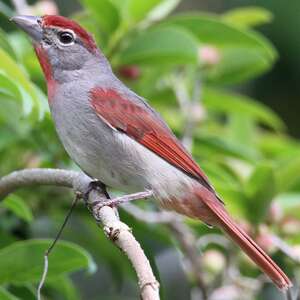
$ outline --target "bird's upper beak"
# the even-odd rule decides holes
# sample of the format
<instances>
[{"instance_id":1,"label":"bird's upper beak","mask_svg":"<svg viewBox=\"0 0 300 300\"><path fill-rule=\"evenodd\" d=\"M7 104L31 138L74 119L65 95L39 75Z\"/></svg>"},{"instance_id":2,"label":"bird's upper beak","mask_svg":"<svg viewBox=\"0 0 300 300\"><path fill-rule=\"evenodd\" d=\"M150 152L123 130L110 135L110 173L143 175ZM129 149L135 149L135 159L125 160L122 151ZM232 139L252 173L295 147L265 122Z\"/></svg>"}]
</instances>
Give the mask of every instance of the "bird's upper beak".
<instances>
[{"instance_id":1,"label":"bird's upper beak","mask_svg":"<svg viewBox=\"0 0 300 300\"><path fill-rule=\"evenodd\" d=\"M41 24L41 17L33 16L28 16L23 15L19 16L15 16L11 18L11 22L12 20L18 26L26 32L35 42L39 42L42 40L43 36L43 30Z\"/></svg>"}]
</instances>

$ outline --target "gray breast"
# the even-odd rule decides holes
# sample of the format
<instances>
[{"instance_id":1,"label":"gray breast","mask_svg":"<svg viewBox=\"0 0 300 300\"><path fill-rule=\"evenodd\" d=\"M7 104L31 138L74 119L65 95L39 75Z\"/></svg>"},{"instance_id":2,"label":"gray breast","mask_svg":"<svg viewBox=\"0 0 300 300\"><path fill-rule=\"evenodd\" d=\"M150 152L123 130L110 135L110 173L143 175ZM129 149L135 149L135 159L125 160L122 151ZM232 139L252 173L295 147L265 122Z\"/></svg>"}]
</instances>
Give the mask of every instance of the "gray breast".
<instances>
[{"instance_id":1,"label":"gray breast","mask_svg":"<svg viewBox=\"0 0 300 300\"><path fill-rule=\"evenodd\" d=\"M85 172L91 176L100 180L107 185L124 190L140 190L147 186L144 164L140 155L130 149L132 148L121 136L125 134L116 131L105 124L96 114L88 101L83 99L88 99L88 95L80 91L86 90L78 85L75 91L73 86L70 90L67 85L61 85L58 89L56 96L52 101L51 106L51 110L58 134L66 150L70 156L80 167Z\"/></svg>"}]
</instances>

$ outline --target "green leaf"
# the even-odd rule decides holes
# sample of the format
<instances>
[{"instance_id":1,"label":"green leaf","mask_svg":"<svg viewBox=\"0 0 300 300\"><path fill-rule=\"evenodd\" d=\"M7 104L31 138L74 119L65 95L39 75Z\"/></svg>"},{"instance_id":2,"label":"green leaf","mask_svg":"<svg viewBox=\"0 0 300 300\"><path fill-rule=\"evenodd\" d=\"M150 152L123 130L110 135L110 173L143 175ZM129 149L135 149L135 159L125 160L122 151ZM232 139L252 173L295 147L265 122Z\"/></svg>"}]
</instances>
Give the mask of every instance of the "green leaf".
<instances>
[{"instance_id":1,"label":"green leaf","mask_svg":"<svg viewBox=\"0 0 300 300\"><path fill-rule=\"evenodd\" d=\"M115 31L119 25L120 21L120 18L118 10L110 0L80 0L83 6L87 8L92 15L100 26L100 30L101 30L106 33L111 33Z\"/></svg>"},{"instance_id":2,"label":"green leaf","mask_svg":"<svg viewBox=\"0 0 300 300\"><path fill-rule=\"evenodd\" d=\"M122 0L124 1L116 0L111 0L111 2L117 9L119 13L122 17L124 19L124 18L128 18L128 7L130 0ZM122 21L124 22L124 20Z\"/></svg>"},{"instance_id":3,"label":"green leaf","mask_svg":"<svg viewBox=\"0 0 300 300\"><path fill-rule=\"evenodd\" d=\"M0 14L2 14L8 18L8 19L15 15L15 12L6 4L2 1L0 1Z\"/></svg>"},{"instance_id":4,"label":"green leaf","mask_svg":"<svg viewBox=\"0 0 300 300\"><path fill-rule=\"evenodd\" d=\"M132 22L137 22L145 18L150 11L162 1L160 0L149 0L145 1L135 0L129 0L128 3L128 17L131 23Z\"/></svg>"},{"instance_id":5,"label":"green leaf","mask_svg":"<svg viewBox=\"0 0 300 300\"><path fill-rule=\"evenodd\" d=\"M11 101L20 101L22 113L24 116L28 116L32 111L34 106L34 102L30 95L28 94L21 84L12 78L7 75L1 70L0 71L0 94L3 93L5 97L4 97L7 102L8 98ZM40 109L39 111L40 119L44 114L44 109ZM43 94L44 93L39 93L40 98L41 100ZM39 102L39 107L41 108L42 107L41 102ZM32 88L35 89L35 85L32 85ZM8 117L10 117L9 114Z\"/></svg>"},{"instance_id":6,"label":"green leaf","mask_svg":"<svg viewBox=\"0 0 300 300\"><path fill-rule=\"evenodd\" d=\"M182 27L191 32L198 38L201 43L209 44L217 46L221 48L241 46L240 47L259 49L262 53L270 59L274 59L277 55L275 50L268 40L267 40L261 35L254 31L237 28L225 22L219 17L217 15L209 14L197 14L181 14L170 18L164 23L169 24L173 24Z\"/></svg>"},{"instance_id":7,"label":"green leaf","mask_svg":"<svg viewBox=\"0 0 300 300\"><path fill-rule=\"evenodd\" d=\"M38 112L40 105L39 100L35 91L34 87L31 83L27 77L19 67L7 53L2 49L0 49L0 71L4 74L9 78L14 78L14 83L18 84L20 92L22 96L23 102L23 108L25 115L33 112Z\"/></svg>"},{"instance_id":8,"label":"green leaf","mask_svg":"<svg viewBox=\"0 0 300 300\"><path fill-rule=\"evenodd\" d=\"M228 133L229 138L241 144L246 145L250 147L253 147L255 134L255 123L253 119L248 117L243 116L245 115L232 114L229 118L229 124L228 128L229 134Z\"/></svg>"},{"instance_id":9,"label":"green leaf","mask_svg":"<svg viewBox=\"0 0 300 300\"><path fill-rule=\"evenodd\" d=\"M254 149L242 144L236 142L226 136L222 136L209 134L204 133L199 131L200 132L196 132L196 142L194 146L195 153L204 153L205 149L211 156L222 155L242 159L248 161L255 161L260 158L260 154Z\"/></svg>"},{"instance_id":10,"label":"green leaf","mask_svg":"<svg viewBox=\"0 0 300 300\"><path fill-rule=\"evenodd\" d=\"M63 299L68 300L80 300L79 295L75 285L74 284L70 278L66 276L59 276L59 277L52 281L48 281L47 286L59 292L59 294L63 296Z\"/></svg>"},{"instance_id":11,"label":"green leaf","mask_svg":"<svg viewBox=\"0 0 300 300\"><path fill-rule=\"evenodd\" d=\"M244 81L257 76L267 71L271 68L273 62L265 55L261 55L261 50L253 48L235 47L225 48L221 50L221 59L219 63L207 69L206 76L206 80L215 84L219 84L221 85L235 83L239 82Z\"/></svg>"},{"instance_id":12,"label":"green leaf","mask_svg":"<svg viewBox=\"0 0 300 300\"><path fill-rule=\"evenodd\" d=\"M226 22L216 15L200 14L182 14L168 19L165 23L169 25L174 25L182 27L190 32L198 38L202 45L204 44L216 47L219 50L221 59L219 63L209 68L209 75L208 79L213 82L222 83L231 83L245 80L257 75L265 71L271 67L277 57L277 54L274 48L268 40L256 32L246 29L237 28Z\"/></svg>"},{"instance_id":13,"label":"green leaf","mask_svg":"<svg viewBox=\"0 0 300 300\"><path fill-rule=\"evenodd\" d=\"M2 201L0 205L8 209L14 213L15 215L28 222L31 222L33 219L32 211L31 210L27 204L19 197L15 195L10 195Z\"/></svg>"},{"instance_id":14,"label":"green leaf","mask_svg":"<svg viewBox=\"0 0 300 300\"><path fill-rule=\"evenodd\" d=\"M214 162L209 162L205 160L201 161L201 167L208 176L214 185L214 180L215 180L224 184L225 185L233 186L235 187L239 184L240 180L237 175L237 174L232 171L234 170L229 169L226 165Z\"/></svg>"},{"instance_id":15,"label":"green leaf","mask_svg":"<svg viewBox=\"0 0 300 300\"><path fill-rule=\"evenodd\" d=\"M157 28L144 32L133 40L125 50L121 52L119 59L119 64L143 64L147 65L158 64L168 64L197 63L198 42L193 36L186 31L175 27L157 27Z\"/></svg>"},{"instance_id":16,"label":"green leaf","mask_svg":"<svg viewBox=\"0 0 300 300\"><path fill-rule=\"evenodd\" d=\"M10 284L9 289L18 299L27 300L36 300L36 288L34 285L30 284L18 285L14 285Z\"/></svg>"},{"instance_id":17,"label":"green leaf","mask_svg":"<svg viewBox=\"0 0 300 300\"><path fill-rule=\"evenodd\" d=\"M233 25L243 27L252 27L260 25L267 23L269 23L272 21L273 17L272 13L266 9L262 7L258 7L253 6L249 7L246 7L236 8L229 11L224 14L223 15L223 20L232 24Z\"/></svg>"},{"instance_id":18,"label":"green leaf","mask_svg":"<svg viewBox=\"0 0 300 300\"><path fill-rule=\"evenodd\" d=\"M182 0L164 0L160 1L160 4L155 7L150 12L147 17L148 21L151 22L157 21L162 19L171 13L177 6L181 1Z\"/></svg>"},{"instance_id":19,"label":"green leaf","mask_svg":"<svg viewBox=\"0 0 300 300\"><path fill-rule=\"evenodd\" d=\"M10 125L16 126L16 118L19 122L22 115L27 116L32 111L34 104L33 99L29 95L24 89L21 84L14 79L5 74L1 69L0 71L0 102L2 109L0 112L0 121L4 121ZM43 118L45 114L49 110L46 98L43 92L36 86L32 84L32 88L34 89L39 100L39 121ZM13 112L15 117L13 120L11 117L11 112Z\"/></svg>"},{"instance_id":20,"label":"green leaf","mask_svg":"<svg viewBox=\"0 0 300 300\"><path fill-rule=\"evenodd\" d=\"M218 181L214 181L214 186L218 194L225 203L226 207L230 212L233 215L237 218L245 218L248 216L246 215L244 206L246 201L245 196L242 189L236 186L224 184L224 182Z\"/></svg>"},{"instance_id":21,"label":"green leaf","mask_svg":"<svg viewBox=\"0 0 300 300\"><path fill-rule=\"evenodd\" d=\"M52 240L39 240L33 239L14 243L0 250L0 263L1 267L0 272L0 284L7 283L20 283L37 282L41 277L43 271L44 257L45 250L47 249L52 242ZM90 255L82 248L70 242L58 242L55 247L49 258L49 268L47 278L50 280L56 278L61 275L85 268L91 271L95 271L95 265Z\"/></svg>"},{"instance_id":22,"label":"green leaf","mask_svg":"<svg viewBox=\"0 0 300 300\"><path fill-rule=\"evenodd\" d=\"M296 218L300 218L300 193L286 193L282 194L279 194L275 199L276 203L278 203L282 208L284 212L284 215L295 216Z\"/></svg>"},{"instance_id":23,"label":"green leaf","mask_svg":"<svg viewBox=\"0 0 300 300\"><path fill-rule=\"evenodd\" d=\"M290 159L292 157L300 157L300 142L288 136L281 135L277 135L273 133L268 132L264 132L258 136L258 145L261 150L264 154L267 157L275 159L282 159L286 158Z\"/></svg>"},{"instance_id":24,"label":"green leaf","mask_svg":"<svg viewBox=\"0 0 300 300\"><path fill-rule=\"evenodd\" d=\"M125 26L131 27L137 23L141 21L144 23L150 23L161 19L170 13L178 4L182 0L150 0L146 1L134 0L125 0L121 1L117 0L111 0L114 5L118 8L119 12L122 17L122 21Z\"/></svg>"},{"instance_id":25,"label":"green leaf","mask_svg":"<svg viewBox=\"0 0 300 300\"><path fill-rule=\"evenodd\" d=\"M7 228L3 228L6 227L2 225L0 231L0 237L1 235L0 244L0 248L1 248L10 244L16 241L17 239L17 238L8 232Z\"/></svg>"},{"instance_id":26,"label":"green leaf","mask_svg":"<svg viewBox=\"0 0 300 300\"><path fill-rule=\"evenodd\" d=\"M16 59L16 57L15 52L7 38L6 34L0 27L0 48L1 48L5 51L15 59Z\"/></svg>"},{"instance_id":27,"label":"green leaf","mask_svg":"<svg viewBox=\"0 0 300 300\"><path fill-rule=\"evenodd\" d=\"M13 79L8 77L0 70L0 95L1 93L5 94L5 95L15 99L16 100L22 100L22 95L20 91L20 89L17 83L15 83Z\"/></svg>"},{"instance_id":28,"label":"green leaf","mask_svg":"<svg viewBox=\"0 0 300 300\"><path fill-rule=\"evenodd\" d=\"M297 157L290 157L287 159L283 160L283 162L278 165L276 169L276 176L278 188L280 192L284 192L288 191L293 188L294 184L299 182L300 178L300 156L295 156Z\"/></svg>"},{"instance_id":29,"label":"green leaf","mask_svg":"<svg viewBox=\"0 0 300 300\"><path fill-rule=\"evenodd\" d=\"M252 223L257 224L263 220L266 216L270 204L277 192L276 187L276 182L275 178L274 169L269 163L263 162L256 167L250 176L245 185L245 193L248 199L247 206L248 212L248 218Z\"/></svg>"},{"instance_id":30,"label":"green leaf","mask_svg":"<svg viewBox=\"0 0 300 300\"><path fill-rule=\"evenodd\" d=\"M0 287L0 299L3 300L16 300L21 299L14 296L14 295L10 293L6 290L4 288Z\"/></svg>"},{"instance_id":31,"label":"green leaf","mask_svg":"<svg viewBox=\"0 0 300 300\"><path fill-rule=\"evenodd\" d=\"M203 103L208 109L212 111L224 113L229 115L234 114L251 118L258 122L277 130L281 130L285 128L285 125L278 115L272 111L269 107L248 97L216 89L210 88L205 88L203 92Z\"/></svg>"}]
</instances>

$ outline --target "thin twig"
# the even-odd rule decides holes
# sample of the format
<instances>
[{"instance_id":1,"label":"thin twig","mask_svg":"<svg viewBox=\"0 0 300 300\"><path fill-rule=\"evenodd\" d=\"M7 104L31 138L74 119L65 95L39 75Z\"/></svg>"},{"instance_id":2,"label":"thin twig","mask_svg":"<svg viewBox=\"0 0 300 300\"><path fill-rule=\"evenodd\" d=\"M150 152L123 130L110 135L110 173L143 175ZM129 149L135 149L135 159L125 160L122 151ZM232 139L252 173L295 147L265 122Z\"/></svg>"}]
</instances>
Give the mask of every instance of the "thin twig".
<instances>
[{"instance_id":1,"label":"thin twig","mask_svg":"<svg viewBox=\"0 0 300 300\"><path fill-rule=\"evenodd\" d=\"M101 222L105 233L111 240L116 245L126 254L135 270L138 278L141 296L142 300L159 300L159 285L154 275L149 262L141 247L132 234L131 230L127 225L120 221L111 207L101 205L106 199L104 195L96 191L92 191L89 195L88 203L92 209L93 216L97 221L97 223ZM14 172L4 177L0 178L0 200L9 194L20 188L25 187L39 185L52 185L69 187L84 194L87 190L92 179L86 175L80 172L52 169L28 169Z\"/></svg>"},{"instance_id":2,"label":"thin twig","mask_svg":"<svg viewBox=\"0 0 300 300\"><path fill-rule=\"evenodd\" d=\"M41 300L42 299L41 296L41 291L45 282L47 276L49 263L48 260L48 255L45 254L44 257L44 267L41 279L37 289L37 300Z\"/></svg>"},{"instance_id":3,"label":"thin twig","mask_svg":"<svg viewBox=\"0 0 300 300\"><path fill-rule=\"evenodd\" d=\"M172 88L174 92L179 105L179 107L185 118L188 114L188 108L190 100L188 93L188 92L184 83L184 77L179 74L177 74L176 77L171 78L171 82L170 83Z\"/></svg>"},{"instance_id":4,"label":"thin twig","mask_svg":"<svg viewBox=\"0 0 300 300\"><path fill-rule=\"evenodd\" d=\"M194 83L192 96L190 98L184 78L177 78L175 77L172 83L172 87L174 91L183 116L185 119L185 126L182 139L182 144L186 147L188 151L192 151L194 131L199 118L194 110L196 108L202 109L200 102L202 89L201 88L201 80L196 76L200 74L196 73ZM199 256L196 237L192 231L182 222L173 222L168 225L169 227L175 235L180 244L181 248L185 254L189 265L189 270L193 273L198 286L202 295L202 299L208 299L208 294L206 285L203 279L201 260Z\"/></svg>"},{"instance_id":5,"label":"thin twig","mask_svg":"<svg viewBox=\"0 0 300 300\"><path fill-rule=\"evenodd\" d=\"M55 238L52 243L46 251L44 257L44 267L42 277L38 286L37 293L37 300L41 300L41 291L45 282L48 271L48 264L49 266L48 259L50 254L60 237L74 209L77 204L79 199L81 198L81 194L80 193L76 193L75 197L69 210L65 218L63 223L58 232Z\"/></svg>"},{"instance_id":6,"label":"thin twig","mask_svg":"<svg viewBox=\"0 0 300 300\"><path fill-rule=\"evenodd\" d=\"M193 137L196 124L199 120L199 119L195 117L197 114L194 110L198 108L198 110L203 109L200 104L201 98L201 93L202 91L201 86L201 82L199 78L196 78L195 81L193 94L191 99L188 103L187 110L188 112L186 116L186 121L183 135L182 140L182 142L189 151L191 152L193 144Z\"/></svg>"},{"instance_id":7,"label":"thin twig","mask_svg":"<svg viewBox=\"0 0 300 300\"><path fill-rule=\"evenodd\" d=\"M202 93L201 85L201 81L199 78L195 78L194 85L193 94L190 98L188 91L184 82L184 78L180 74L176 74L176 76L171 79L171 86L174 92L181 111L185 121L185 126L183 132L182 142L187 149L191 152L193 141L193 137L196 124L201 118L201 112L203 108L201 104L201 91Z\"/></svg>"}]
</instances>

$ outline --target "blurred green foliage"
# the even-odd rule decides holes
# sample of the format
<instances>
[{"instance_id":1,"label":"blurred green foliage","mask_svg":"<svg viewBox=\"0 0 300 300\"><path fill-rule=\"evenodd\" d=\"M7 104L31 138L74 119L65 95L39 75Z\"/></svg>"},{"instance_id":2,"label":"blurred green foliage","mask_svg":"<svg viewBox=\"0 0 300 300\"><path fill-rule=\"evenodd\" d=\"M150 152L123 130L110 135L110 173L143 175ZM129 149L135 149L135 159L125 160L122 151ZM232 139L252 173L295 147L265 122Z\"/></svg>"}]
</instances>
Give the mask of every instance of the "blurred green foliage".
<instances>
[{"instance_id":1,"label":"blurred green foliage","mask_svg":"<svg viewBox=\"0 0 300 300\"><path fill-rule=\"evenodd\" d=\"M256 77L269 70L279 57L272 44L253 28L273 19L270 11L257 7L238 8L221 15L207 14L196 12L170 15L181 0L153 0L149 1L129 0L81 0L82 9L71 16L92 32L101 48L110 60L116 73L135 91L146 98L164 117L178 136L182 136L186 119L177 103L173 82L183 84L191 98L196 81L201 80L201 94L198 104L205 113L198 122L194 132L193 155L205 171L230 210L260 241L274 234L283 238L295 252L300 241L300 146L299 142L286 134L284 122L272 110L255 100L232 92L230 87ZM48 110L44 80L32 47L23 33L15 29L0 32L0 177L19 168L42 167L77 168L67 156L57 138ZM13 194L0 204L0 299L34 299L34 288L40 276L44 250L50 242L36 238L54 235L70 203L71 193L57 188L44 188L36 187ZM50 269L45 292L48 299L96 299L94 295L104 286L93 286L94 294L86 294L86 285L80 293L68 276L76 270L94 269L93 256L100 269L95 276L97 280L105 282L105 276L110 276L109 284L115 287L104 291L108 296L101 299L129 299L136 296L136 291L132 284L136 278L129 264L96 227L84 208L79 207L74 220L65 233L65 238L70 242L59 242L50 259ZM154 265L161 253L174 248L174 242L164 225L148 225L137 221L121 211L124 220L134 228L134 232ZM224 257L232 255L241 273L256 278L258 274L254 266L230 249L216 247ZM292 258L281 254L282 250L272 246L271 252L289 275L293 278L299 270ZM0 19L5 28L12 28L8 19L15 11L0 0ZM199 236L209 233L208 229L197 221L186 221ZM168 300L172 292L165 288L168 284L164 278L162 282L162 294ZM271 299L281 299L278 293L274 289ZM152 207L154 203L141 203L145 208ZM91 279L80 280L72 275L72 279L77 283ZM261 242L261 246L270 251L269 245ZM156 265L159 277L163 266ZM213 274L209 278L215 278L219 274ZM203 250L210 251L211 245ZM214 284L212 279L204 279ZM186 280L190 286L194 282Z\"/></svg>"}]
</instances>

